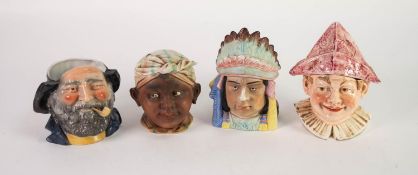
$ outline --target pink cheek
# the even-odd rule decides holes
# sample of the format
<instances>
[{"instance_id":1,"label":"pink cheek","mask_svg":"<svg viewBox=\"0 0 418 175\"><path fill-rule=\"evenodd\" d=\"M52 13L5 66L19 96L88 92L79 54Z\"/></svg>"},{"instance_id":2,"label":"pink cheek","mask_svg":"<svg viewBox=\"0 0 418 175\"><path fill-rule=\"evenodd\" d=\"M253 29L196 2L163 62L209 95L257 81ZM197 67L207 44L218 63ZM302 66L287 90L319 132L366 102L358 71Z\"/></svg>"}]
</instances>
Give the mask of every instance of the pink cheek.
<instances>
[{"instance_id":1,"label":"pink cheek","mask_svg":"<svg viewBox=\"0 0 418 175\"><path fill-rule=\"evenodd\" d=\"M326 95L321 94L317 93L314 93L311 98L313 98L314 101L318 103L323 103L327 101L327 99Z\"/></svg>"},{"instance_id":2,"label":"pink cheek","mask_svg":"<svg viewBox=\"0 0 418 175\"><path fill-rule=\"evenodd\" d=\"M107 98L108 97L107 92L103 91L99 91L95 93L96 98L101 101L105 101Z\"/></svg>"},{"instance_id":3,"label":"pink cheek","mask_svg":"<svg viewBox=\"0 0 418 175\"><path fill-rule=\"evenodd\" d=\"M78 97L78 95L74 94L67 94L63 96L63 102L68 105L70 105L74 104Z\"/></svg>"},{"instance_id":4,"label":"pink cheek","mask_svg":"<svg viewBox=\"0 0 418 175\"><path fill-rule=\"evenodd\" d=\"M354 108L357 104L357 102L355 98L351 96L342 96L342 100L345 106L349 107L350 108Z\"/></svg>"}]
</instances>

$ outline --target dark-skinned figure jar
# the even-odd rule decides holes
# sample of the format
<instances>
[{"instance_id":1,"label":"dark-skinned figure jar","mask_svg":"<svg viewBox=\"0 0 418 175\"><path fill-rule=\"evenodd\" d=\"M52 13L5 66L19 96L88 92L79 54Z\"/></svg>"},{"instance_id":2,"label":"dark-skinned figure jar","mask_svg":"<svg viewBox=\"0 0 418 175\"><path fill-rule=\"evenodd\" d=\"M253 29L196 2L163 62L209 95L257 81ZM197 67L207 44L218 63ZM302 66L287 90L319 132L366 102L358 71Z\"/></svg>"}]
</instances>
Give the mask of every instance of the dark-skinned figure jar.
<instances>
[{"instance_id":1,"label":"dark-skinned figure jar","mask_svg":"<svg viewBox=\"0 0 418 175\"><path fill-rule=\"evenodd\" d=\"M159 50L146 55L139 61L135 69L135 87L130 89L131 96L138 106L142 106L144 113L141 119L141 124L153 133L177 133L186 130L192 122L193 118L190 111L193 102L195 104L200 92L200 84L195 82L195 73L193 67L195 63L176 51L170 50Z\"/></svg>"}]
</instances>

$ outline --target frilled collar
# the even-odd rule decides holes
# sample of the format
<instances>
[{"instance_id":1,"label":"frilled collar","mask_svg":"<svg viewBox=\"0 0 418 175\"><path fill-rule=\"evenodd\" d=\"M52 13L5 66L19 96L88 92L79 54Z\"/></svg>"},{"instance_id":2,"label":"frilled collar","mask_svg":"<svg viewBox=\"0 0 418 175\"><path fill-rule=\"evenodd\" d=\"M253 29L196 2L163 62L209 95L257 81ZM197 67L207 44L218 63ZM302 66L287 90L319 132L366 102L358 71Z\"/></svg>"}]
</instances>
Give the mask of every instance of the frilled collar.
<instances>
[{"instance_id":1,"label":"frilled collar","mask_svg":"<svg viewBox=\"0 0 418 175\"><path fill-rule=\"evenodd\" d=\"M306 99L295 104L296 110L302 120L305 127L312 133L318 137L323 139L334 138L338 140L344 140L352 138L359 134L365 129L367 124L370 119L370 115L366 112L359 106L354 112L351 117L340 123L336 124L330 124L322 120L318 117L312 112L312 108L309 99Z\"/></svg>"}]
</instances>

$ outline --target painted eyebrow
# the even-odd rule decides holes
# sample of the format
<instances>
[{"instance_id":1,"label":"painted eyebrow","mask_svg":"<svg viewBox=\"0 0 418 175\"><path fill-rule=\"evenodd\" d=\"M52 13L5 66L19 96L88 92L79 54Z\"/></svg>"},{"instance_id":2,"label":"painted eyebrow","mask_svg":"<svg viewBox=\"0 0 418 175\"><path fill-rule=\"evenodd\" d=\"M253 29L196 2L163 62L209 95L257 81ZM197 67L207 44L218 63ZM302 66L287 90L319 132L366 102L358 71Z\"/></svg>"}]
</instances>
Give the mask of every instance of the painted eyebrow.
<instances>
[{"instance_id":1,"label":"painted eyebrow","mask_svg":"<svg viewBox=\"0 0 418 175\"><path fill-rule=\"evenodd\" d=\"M99 79L89 79L85 82L90 83L103 82L103 80Z\"/></svg>"},{"instance_id":2,"label":"painted eyebrow","mask_svg":"<svg viewBox=\"0 0 418 175\"><path fill-rule=\"evenodd\" d=\"M81 83L81 82L76 80L74 81L75 80L71 80L66 82L65 81L64 86L73 85L80 85ZM89 83L102 82L104 81L100 79L89 79L85 82Z\"/></svg>"},{"instance_id":3,"label":"painted eyebrow","mask_svg":"<svg viewBox=\"0 0 418 175\"><path fill-rule=\"evenodd\" d=\"M353 81L355 82L353 82L349 80L345 80L339 85L343 85L347 83L356 83L357 85L357 81L355 80Z\"/></svg>"},{"instance_id":4,"label":"painted eyebrow","mask_svg":"<svg viewBox=\"0 0 418 175\"><path fill-rule=\"evenodd\" d=\"M329 77L318 77L318 79L322 80L328 83L329 84L331 84Z\"/></svg>"},{"instance_id":5,"label":"painted eyebrow","mask_svg":"<svg viewBox=\"0 0 418 175\"><path fill-rule=\"evenodd\" d=\"M153 90L157 89L161 87L159 84L147 84L142 87L143 88L147 88L145 89Z\"/></svg>"},{"instance_id":6,"label":"painted eyebrow","mask_svg":"<svg viewBox=\"0 0 418 175\"><path fill-rule=\"evenodd\" d=\"M226 81L232 83L236 84L240 84L240 83L232 80L228 80Z\"/></svg>"},{"instance_id":7,"label":"painted eyebrow","mask_svg":"<svg viewBox=\"0 0 418 175\"><path fill-rule=\"evenodd\" d=\"M255 81L247 83L247 85L250 85L262 83L262 81Z\"/></svg>"},{"instance_id":8,"label":"painted eyebrow","mask_svg":"<svg viewBox=\"0 0 418 175\"><path fill-rule=\"evenodd\" d=\"M75 85L79 85L82 83L78 81L68 81L64 83L64 86Z\"/></svg>"}]
</instances>

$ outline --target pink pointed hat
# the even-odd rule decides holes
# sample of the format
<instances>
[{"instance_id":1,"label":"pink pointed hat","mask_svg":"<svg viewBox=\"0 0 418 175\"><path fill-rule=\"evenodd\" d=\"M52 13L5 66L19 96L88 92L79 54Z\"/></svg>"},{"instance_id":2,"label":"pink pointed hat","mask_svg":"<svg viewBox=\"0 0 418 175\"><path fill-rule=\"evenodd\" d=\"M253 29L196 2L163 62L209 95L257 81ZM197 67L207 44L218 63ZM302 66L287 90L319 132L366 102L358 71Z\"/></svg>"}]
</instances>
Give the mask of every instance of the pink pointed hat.
<instances>
[{"instance_id":1,"label":"pink pointed hat","mask_svg":"<svg viewBox=\"0 0 418 175\"><path fill-rule=\"evenodd\" d=\"M365 61L359 49L349 34L340 23L334 21L316 43L306 58L298 62L289 72L292 75L331 75L329 74L337 75L341 75L376 83L381 82L371 67Z\"/></svg>"}]
</instances>

